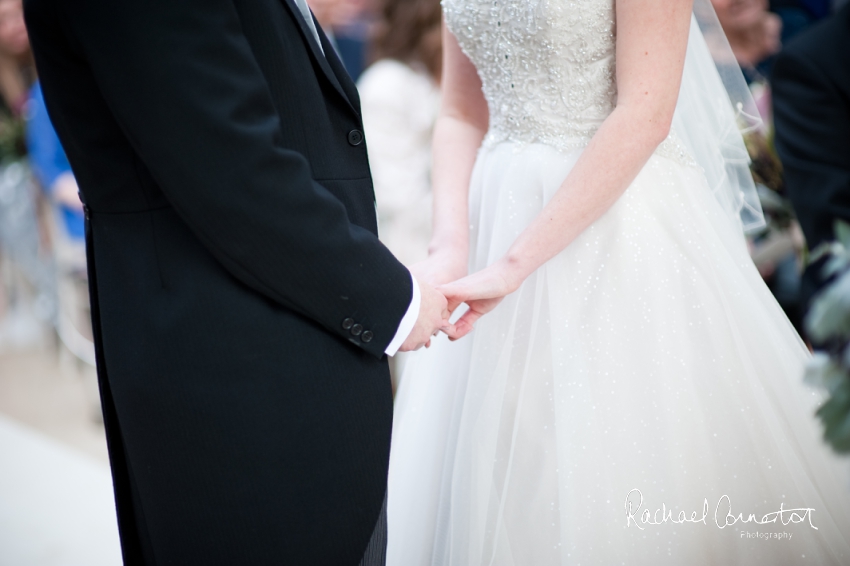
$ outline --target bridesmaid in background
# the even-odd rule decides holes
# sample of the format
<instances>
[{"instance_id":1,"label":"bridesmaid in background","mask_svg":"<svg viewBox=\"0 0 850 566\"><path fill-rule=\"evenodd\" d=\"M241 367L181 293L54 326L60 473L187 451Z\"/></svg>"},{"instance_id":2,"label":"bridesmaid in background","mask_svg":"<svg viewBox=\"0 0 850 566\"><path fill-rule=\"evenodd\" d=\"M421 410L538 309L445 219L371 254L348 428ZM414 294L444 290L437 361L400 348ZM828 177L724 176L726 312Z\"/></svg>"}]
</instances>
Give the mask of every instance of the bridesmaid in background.
<instances>
[{"instance_id":1,"label":"bridesmaid in background","mask_svg":"<svg viewBox=\"0 0 850 566\"><path fill-rule=\"evenodd\" d=\"M372 47L372 64L363 74L358 82L365 130L377 201L380 239L407 266L426 258L431 234L431 140L440 100L439 85L442 51L441 28L441 10L439 0L379 0L379 21L376 27Z\"/></svg>"},{"instance_id":2,"label":"bridesmaid in background","mask_svg":"<svg viewBox=\"0 0 850 566\"><path fill-rule=\"evenodd\" d=\"M409 266L426 258L431 235L432 202L431 189L431 153L432 135L440 104L439 82L442 54L440 0L379 0L377 24L372 45L372 64L358 80L365 132L377 203L380 239L405 265ZM394 390L408 355L400 352L390 361Z\"/></svg>"}]
</instances>

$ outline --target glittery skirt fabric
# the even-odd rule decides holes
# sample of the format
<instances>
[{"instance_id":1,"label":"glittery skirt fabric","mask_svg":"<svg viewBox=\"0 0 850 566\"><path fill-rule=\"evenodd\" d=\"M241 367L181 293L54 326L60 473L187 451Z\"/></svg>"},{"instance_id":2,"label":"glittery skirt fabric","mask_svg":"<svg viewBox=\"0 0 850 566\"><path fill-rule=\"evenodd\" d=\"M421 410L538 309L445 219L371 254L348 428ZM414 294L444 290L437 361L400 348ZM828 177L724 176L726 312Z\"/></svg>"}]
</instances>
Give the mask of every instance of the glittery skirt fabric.
<instances>
[{"instance_id":1,"label":"glittery skirt fabric","mask_svg":"<svg viewBox=\"0 0 850 566\"><path fill-rule=\"evenodd\" d=\"M388 562L389 566L704 565L850 564L850 465L824 446L814 412L822 397L801 381L808 351L752 265L739 230L730 224L699 170L656 154L615 205L561 253L536 272L479 323L472 335L455 343L442 338L409 358L397 396L390 468ZM542 144L517 145L508 141L480 151L470 186L471 270L478 270L502 256L563 182L582 151L563 152Z\"/></svg>"}]
</instances>

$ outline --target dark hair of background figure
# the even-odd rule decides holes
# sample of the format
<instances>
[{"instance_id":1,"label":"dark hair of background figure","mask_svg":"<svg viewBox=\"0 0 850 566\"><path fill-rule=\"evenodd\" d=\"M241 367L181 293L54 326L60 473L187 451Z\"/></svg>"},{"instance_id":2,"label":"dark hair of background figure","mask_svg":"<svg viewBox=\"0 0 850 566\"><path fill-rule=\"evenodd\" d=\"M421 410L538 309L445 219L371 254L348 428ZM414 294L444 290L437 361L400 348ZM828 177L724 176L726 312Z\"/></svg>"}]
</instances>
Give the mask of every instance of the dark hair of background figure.
<instances>
[{"instance_id":1,"label":"dark hair of background figure","mask_svg":"<svg viewBox=\"0 0 850 566\"><path fill-rule=\"evenodd\" d=\"M380 21L375 29L370 56L372 62L382 59L394 59L410 65L422 64L436 82L440 80L442 56L441 19L441 8L439 0L379 0L378 4Z\"/></svg>"}]
</instances>

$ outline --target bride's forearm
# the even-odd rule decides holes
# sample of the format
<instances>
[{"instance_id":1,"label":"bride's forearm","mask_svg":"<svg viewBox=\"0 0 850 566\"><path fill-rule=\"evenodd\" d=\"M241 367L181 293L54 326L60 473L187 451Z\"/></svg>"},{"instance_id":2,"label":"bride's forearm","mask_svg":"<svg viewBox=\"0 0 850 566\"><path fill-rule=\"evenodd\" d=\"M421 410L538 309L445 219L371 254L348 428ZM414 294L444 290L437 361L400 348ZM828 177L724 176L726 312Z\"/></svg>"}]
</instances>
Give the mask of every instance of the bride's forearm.
<instances>
[{"instance_id":1,"label":"bride's forearm","mask_svg":"<svg viewBox=\"0 0 850 566\"><path fill-rule=\"evenodd\" d=\"M669 131L678 98L691 20L692 0L670 0L662 3L638 0L616 0L617 31L616 54L617 107L605 120L557 192L539 215L517 239L503 260L511 267L504 272L523 279L561 251L611 207L637 176Z\"/></svg>"},{"instance_id":2,"label":"bride's forearm","mask_svg":"<svg viewBox=\"0 0 850 566\"><path fill-rule=\"evenodd\" d=\"M510 271L521 281L565 248L580 234L607 211L620 197L636 177L669 130L669 121L662 117L651 116L642 108L618 107L601 126L569 174L551 200L517 239L503 259Z\"/></svg>"},{"instance_id":3,"label":"bride's forearm","mask_svg":"<svg viewBox=\"0 0 850 566\"><path fill-rule=\"evenodd\" d=\"M480 127L454 116L444 114L438 118L434 131L432 157L433 217L433 234L428 253L448 253L463 255L463 263L468 250L468 187L477 152L483 138L484 133Z\"/></svg>"},{"instance_id":4,"label":"bride's forearm","mask_svg":"<svg viewBox=\"0 0 850 566\"><path fill-rule=\"evenodd\" d=\"M460 47L456 38L443 23L443 62L441 110L435 126L432 149L433 230L428 259L425 263L432 269L436 263L440 265L435 274L430 268L431 276L442 283L461 277L466 273L469 250L469 227L468 202L469 184L477 153L488 126L489 116L480 78L475 67Z\"/></svg>"},{"instance_id":5,"label":"bride's forearm","mask_svg":"<svg viewBox=\"0 0 850 566\"><path fill-rule=\"evenodd\" d=\"M618 107L604 122L554 196L541 212L520 235L501 259L484 269L461 279L438 287L447 299L451 310L465 302L469 308L448 332L451 339L456 340L469 333L478 319L498 306L505 296L517 290L529 275L566 247L591 224L608 210L632 182L668 133L672 111L661 110L657 107L631 107L624 105Z\"/></svg>"},{"instance_id":6,"label":"bride's forearm","mask_svg":"<svg viewBox=\"0 0 850 566\"><path fill-rule=\"evenodd\" d=\"M452 339L457 339L470 332L478 319L494 309L505 296L517 290L530 274L564 249L611 207L635 179L669 131L679 94L692 16L692 0L616 0L616 109L606 118L556 193L500 260L484 269L455 281L440 285L439 289L448 300L451 309L464 302L469 308L448 332Z\"/></svg>"}]
</instances>

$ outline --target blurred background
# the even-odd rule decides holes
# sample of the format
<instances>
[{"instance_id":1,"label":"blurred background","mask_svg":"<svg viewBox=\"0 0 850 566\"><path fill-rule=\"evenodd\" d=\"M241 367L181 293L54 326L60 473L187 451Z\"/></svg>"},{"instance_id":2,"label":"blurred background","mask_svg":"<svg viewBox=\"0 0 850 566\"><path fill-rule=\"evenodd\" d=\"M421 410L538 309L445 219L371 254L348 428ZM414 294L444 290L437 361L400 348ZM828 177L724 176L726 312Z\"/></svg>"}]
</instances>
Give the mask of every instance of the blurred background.
<instances>
[{"instance_id":1,"label":"blurred background","mask_svg":"<svg viewBox=\"0 0 850 566\"><path fill-rule=\"evenodd\" d=\"M101 418L91 334L85 259L84 218L74 177L44 106L18 0L0 0L0 566L121 564L107 456ZM795 326L806 336L805 315L813 298L841 274L822 275L827 256L812 258L810 251L835 239L834 222L850 219L850 10L847 0L711 0L766 122L762 130L747 136L753 172L768 219L767 228L750 238L751 254L762 275ZM441 20L439 0L307 0L359 88L378 205L380 238L407 265L425 258L430 236L430 142L440 102ZM404 362L403 354L392 361L396 381ZM816 342L832 342L816 332Z\"/></svg>"}]
</instances>

